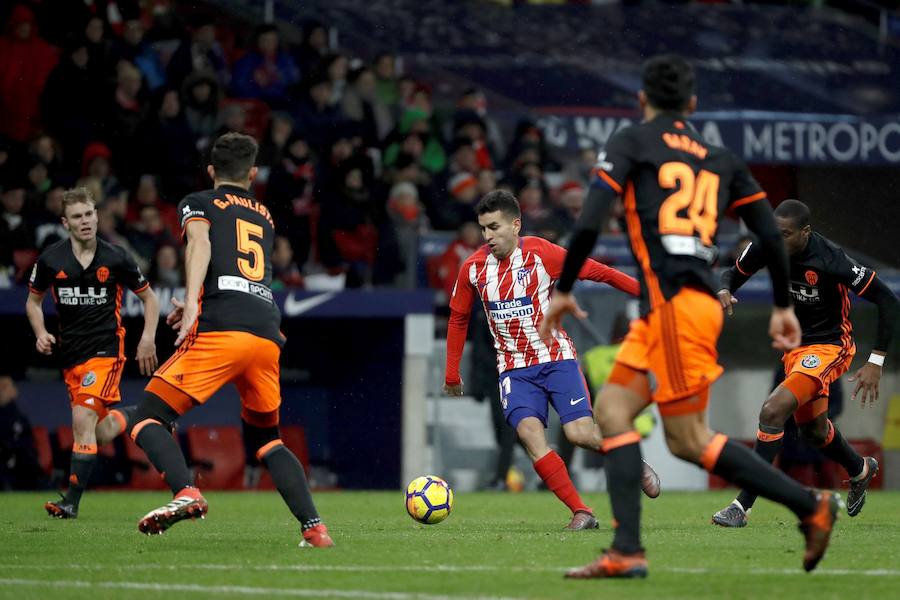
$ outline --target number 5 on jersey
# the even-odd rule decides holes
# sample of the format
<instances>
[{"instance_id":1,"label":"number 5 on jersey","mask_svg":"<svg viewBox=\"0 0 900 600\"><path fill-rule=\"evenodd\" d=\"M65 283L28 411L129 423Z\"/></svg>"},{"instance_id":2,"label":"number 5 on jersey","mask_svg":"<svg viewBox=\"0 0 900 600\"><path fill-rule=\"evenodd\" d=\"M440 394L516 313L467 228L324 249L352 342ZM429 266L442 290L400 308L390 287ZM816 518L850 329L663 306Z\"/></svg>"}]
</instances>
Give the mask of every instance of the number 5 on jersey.
<instances>
[{"instance_id":1,"label":"number 5 on jersey","mask_svg":"<svg viewBox=\"0 0 900 600\"><path fill-rule=\"evenodd\" d=\"M254 281L259 281L263 279L265 272L265 265L263 248L259 242L253 238L263 239L264 231L262 226L242 219L236 219L237 249L238 253L249 254L252 260L242 257L237 257L237 265L241 274L249 280Z\"/></svg>"},{"instance_id":2,"label":"number 5 on jersey","mask_svg":"<svg viewBox=\"0 0 900 600\"><path fill-rule=\"evenodd\" d=\"M703 245L711 246L717 229L718 195L720 176L702 169L696 176L691 165L680 162L663 163L658 172L658 180L661 188L675 190L661 205L659 215L659 233L665 235L669 234L691 236L699 235ZM678 212L688 208L686 217L679 216Z\"/></svg>"}]
</instances>

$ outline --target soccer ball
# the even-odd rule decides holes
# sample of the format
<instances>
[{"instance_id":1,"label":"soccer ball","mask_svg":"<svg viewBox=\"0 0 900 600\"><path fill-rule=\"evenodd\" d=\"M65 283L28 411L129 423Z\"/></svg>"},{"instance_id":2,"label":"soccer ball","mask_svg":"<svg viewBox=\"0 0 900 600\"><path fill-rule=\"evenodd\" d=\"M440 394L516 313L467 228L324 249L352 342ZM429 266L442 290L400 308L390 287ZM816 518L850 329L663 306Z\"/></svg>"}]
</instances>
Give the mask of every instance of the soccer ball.
<instances>
[{"instance_id":1,"label":"soccer ball","mask_svg":"<svg viewBox=\"0 0 900 600\"><path fill-rule=\"evenodd\" d=\"M436 524L446 519L451 512L453 501L453 493L447 482L436 476L430 475L416 478L407 486L405 503L408 514L416 521L426 524Z\"/></svg>"}]
</instances>

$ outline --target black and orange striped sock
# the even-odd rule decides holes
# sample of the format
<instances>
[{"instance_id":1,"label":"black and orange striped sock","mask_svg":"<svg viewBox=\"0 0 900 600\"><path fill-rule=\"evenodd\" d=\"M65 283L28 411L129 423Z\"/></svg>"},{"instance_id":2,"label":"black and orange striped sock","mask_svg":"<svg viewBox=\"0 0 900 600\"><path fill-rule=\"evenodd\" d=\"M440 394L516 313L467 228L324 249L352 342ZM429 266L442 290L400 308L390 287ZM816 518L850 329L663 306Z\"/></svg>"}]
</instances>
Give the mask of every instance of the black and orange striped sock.
<instances>
[{"instance_id":1,"label":"black and orange striped sock","mask_svg":"<svg viewBox=\"0 0 900 600\"><path fill-rule=\"evenodd\" d=\"M601 447L605 454L605 465L608 491L612 508L615 531L612 547L625 554L630 554L643 551L640 540L641 498L641 477L643 466L640 445L640 435L635 431L629 431L624 433L604 439Z\"/></svg>"},{"instance_id":2,"label":"black and orange striped sock","mask_svg":"<svg viewBox=\"0 0 900 600\"><path fill-rule=\"evenodd\" d=\"M815 493L776 469L757 454L744 446L729 440L724 434L715 434L701 455L700 463L705 469L754 494L785 505L801 518L807 517L815 511L817 504Z\"/></svg>"},{"instance_id":3,"label":"black and orange striped sock","mask_svg":"<svg viewBox=\"0 0 900 600\"><path fill-rule=\"evenodd\" d=\"M82 495L86 489L97 460L97 444L82 444L77 442L73 444L70 466L69 487L62 501L78 507Z\"/></svg>"},{"instance_id":4,"label":"black and orange striped sock","mask_svg":"<svg viewBox=\"0 0 900 600\"><path fill-rule=\"evenodd\" d=\"M767 462L772 464L782 448L784 433L784 427L778 427L768 426L760 423L754 448L754 452ZM745 511L749 511L755 502L757 496L747 490L742 490L736 499L741 505Z\"/></svg>"},{"instance_id":5,"label":"black and orange striped sock","mask_svg":"<svg viewBox=\"0 0 900 600\"><path fill-rule=\"evenodd\" d=\"M829 429L825 442L819 449L825 456L841 465L847 470L848 474L851 478L857 477L861 475L865 466L865 462L862 456L854 450L830 420L827 420Z\"/></svg>"}]
</instances>

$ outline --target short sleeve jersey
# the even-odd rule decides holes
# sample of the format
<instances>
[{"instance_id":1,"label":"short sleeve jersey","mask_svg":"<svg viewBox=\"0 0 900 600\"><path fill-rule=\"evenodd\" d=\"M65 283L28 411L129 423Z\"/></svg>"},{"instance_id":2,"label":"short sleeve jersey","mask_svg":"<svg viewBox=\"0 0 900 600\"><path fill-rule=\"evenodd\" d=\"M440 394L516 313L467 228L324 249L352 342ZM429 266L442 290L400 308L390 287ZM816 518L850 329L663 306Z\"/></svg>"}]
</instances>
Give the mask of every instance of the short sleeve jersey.
<instances>
[{"instance_id":1,"label":"short sleeve jersey","mask_svg":"<svg viewBox=\"0 0 900 600\"><path fill-rule=\"evenodd\" d=\"M50 289L59 318L59 331L58 350L61 367L68 368L96 357L124 358L124 329L122 325L120 311L125 287L137 293L147 288L149 284L134 260L123 248L98 239L93 261L84 269L74 255L71 241L67 238L48 247L39 257L32 271L29 283L30 291L41 295Z\"/></svg>"},{"instance_id":2,"label":"short sleeve jersey","mask_svg":"<svg viewBox=\"0 0 900 600\"><path fill-rule=\"evenodd\" d=\"M208 222L211 247L211 258L203 285L197 331L244 331L283 345L285 340L280 331L281 315L271 292L272 272L271 258L274 239L274 224L269 210L247 190L236 186L224 185L214 189L190 194L180 202L178 209L183 230L191 220L202 220Z\"/></svg>"},{"instance_id":3,"label":"short sleeve jersey","mask_svg":"<svg viewBox=\"0 0 900 600\"><path fill-rule=\"evenodd\" d=\"M849 347L852 343L852 326L849 319L850 309L849 290L860 296L864 293L875 277L875 271L861 264L847 255L841 247L817 233L813 232L805 249L797 255L790 257L790 292L802 332L802 344L831 344ZM755 244L750 244L736 261L734 268L743 275L749 276L766 266L763 251Z\"/></svg>"},{"instance_id":4,"label":"short sleeve jersey","mask_svg":"<svg viewBox=\"0 0 900 600\"><path fill-rule=\"evenodd\" d=\"M718 255L715 240L719 221L726 212L748 203L765 199L765 195L743 162L727 149L708 144L686 121L676 115L662 114L652 120L621 130L612 136L599 156L592 185L611 188L622 196L625 210L625 220L632 251L640 269L642 315L673 297L683 286L694 286L714 294L717 286L711 267Z\"/></svg>"}]
</instances>

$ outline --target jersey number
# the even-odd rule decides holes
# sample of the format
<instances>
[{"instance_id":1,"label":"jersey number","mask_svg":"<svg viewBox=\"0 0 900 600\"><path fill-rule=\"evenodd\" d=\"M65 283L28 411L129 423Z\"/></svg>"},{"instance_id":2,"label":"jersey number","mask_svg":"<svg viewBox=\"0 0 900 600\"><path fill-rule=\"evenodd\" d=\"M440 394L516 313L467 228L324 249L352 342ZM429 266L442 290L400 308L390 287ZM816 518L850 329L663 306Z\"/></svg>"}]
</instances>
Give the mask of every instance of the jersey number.
<instances>
[{"instance_id":1,"label":"jersey number","mask_svg":"<svg viewBox=\"0 0 900 600\"><path fill-rule=\"evenodd\" d=\"M659 230L661 234L669 234L693 236L697 234L705 245L711 245L717 228L718 194L720 177L714 173L704 170L695 175L693 170L688 164L679 162L668 162L661 166L658 173L659 184L662 189L676 189L662 204L659 215ZM687 208L687 217L679 216L679 212Z\"/></svg>"},{"instance_id":2,"label":"jersey number","mask_svg":"<svg viewBox=\"0 0 900 600\"><path fill-rule=\"evenodd\" d=\"M242 257L237 257L237 266L242 275L252 281L259 281L263 279L265 271L265 266L263 249L259 242L250 237L263 239L263 227L259 225L240 219L236 219L237 243L237 252L252 255L252 261Z\"/></svg>"}]
</instances>

